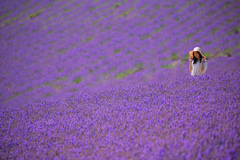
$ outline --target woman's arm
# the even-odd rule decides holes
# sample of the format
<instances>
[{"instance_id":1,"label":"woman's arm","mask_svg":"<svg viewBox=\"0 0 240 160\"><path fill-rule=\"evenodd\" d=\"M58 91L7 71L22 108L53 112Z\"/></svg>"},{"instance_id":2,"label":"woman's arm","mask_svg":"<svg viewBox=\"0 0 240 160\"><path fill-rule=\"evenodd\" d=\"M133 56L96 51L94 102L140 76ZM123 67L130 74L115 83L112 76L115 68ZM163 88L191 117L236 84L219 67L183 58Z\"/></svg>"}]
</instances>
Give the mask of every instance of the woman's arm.
<instances>
[{"instance_id":1,"label":"woman's arm","mask_svg":"<svg viewBox=\"0 0 240 160\"><path fill-rule=\"evenodd\" d=\"M192 57L190 57L189 60L189 71L192 72Z\"/></svg>"},{"instance_id":2,"label":"woman's arm","mask_svg":"<svg viewBox=\"0 0 240 160\"><path fill-rule=\"evenodd\" d=\"M203 74L204 70L204 63L206 63L206 59L207 58L203 57L201 65L201 71Z\"/></svg>"}]
</instances>

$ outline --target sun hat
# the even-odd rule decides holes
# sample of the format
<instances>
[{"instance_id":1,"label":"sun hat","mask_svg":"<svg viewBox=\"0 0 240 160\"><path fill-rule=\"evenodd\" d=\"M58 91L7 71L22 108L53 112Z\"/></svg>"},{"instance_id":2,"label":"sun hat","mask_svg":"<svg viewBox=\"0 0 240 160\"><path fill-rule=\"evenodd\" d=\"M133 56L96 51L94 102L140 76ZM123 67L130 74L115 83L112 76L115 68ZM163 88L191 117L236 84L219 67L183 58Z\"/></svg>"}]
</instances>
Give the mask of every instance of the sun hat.
<instances>
[{"instance_id":1,"label":"sun hat","mask_svg":"<svg viewBox=\"0 0 240 160\"><path fill-rule=\"evenodd\" d=\"M199 47L195 47L192 52L191 50L189 53L190 58L191 57L193 57L193 53L194 51L198 51L204 58L206 56L203 56L202 52L201 54L201 48Z\"/></svg>"},{"instance_id":2,"label":"sun hat","mask_svg":"<svg viewBox=\"0 0 240 160\"><path fill-rule=\"evenodd\" d=\"M200 47L196 47L192 50L195 51L199 51L201 54L201 48Z\"/></svg>"}]
</instances>

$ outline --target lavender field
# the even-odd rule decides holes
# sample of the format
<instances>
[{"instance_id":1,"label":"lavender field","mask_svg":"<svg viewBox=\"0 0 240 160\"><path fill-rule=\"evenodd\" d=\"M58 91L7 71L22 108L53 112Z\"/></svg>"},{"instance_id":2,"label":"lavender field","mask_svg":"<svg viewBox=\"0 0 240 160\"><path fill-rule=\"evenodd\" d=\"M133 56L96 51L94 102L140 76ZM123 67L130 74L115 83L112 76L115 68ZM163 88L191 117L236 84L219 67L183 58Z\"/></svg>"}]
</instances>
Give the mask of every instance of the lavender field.
<instances>
[{"instance_id":1,"label":"lavender field","mask_svg":"<svg viewBox=\"0 0 240 160\"><path fill-rule=\"evenodd\" d=\"M125 0L119 1L101 0L83 1L73 0L58 0L26 1L0 0L0 152L0 159L240 159L240 32L240 0L223 0L215 1L197 0L193 1L181 0L168 1L146 0ZM208 68L204 76L196 77L191 77L188 67L188 52L197 46L201 47L203 54L208 58Z\"/></svg>"}]
</instances>

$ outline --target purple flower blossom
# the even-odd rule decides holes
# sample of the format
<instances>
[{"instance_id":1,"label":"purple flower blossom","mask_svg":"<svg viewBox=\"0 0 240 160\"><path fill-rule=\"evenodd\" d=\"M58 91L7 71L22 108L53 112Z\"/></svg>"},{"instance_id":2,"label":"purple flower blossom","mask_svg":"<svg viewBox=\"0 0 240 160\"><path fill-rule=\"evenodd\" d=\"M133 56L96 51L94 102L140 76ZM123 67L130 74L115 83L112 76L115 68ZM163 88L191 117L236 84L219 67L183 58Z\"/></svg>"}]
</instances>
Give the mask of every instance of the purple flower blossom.
<instances>
[{"instance_id":1,"label":"purple flower blossom","mask_svg":"<svg viewBox=\"0 0 240 160\"><path fill-rule=\"evenodd\" d=\"M182 1L127 1L111 2L103 0L93 1L43 1L37 3L30 1L4 1L0 10L0 122L0 159L147 159L212 159L239 159L240 137L239 129L240 77L239 70L240 66L239 47L239 2L222 1L200 1L194 2ZM203 54L207 56L209 64L205 76L191 77L189 72L187 63L188 53L194 46L201 46Z\"/></svg>"}]
</instances>

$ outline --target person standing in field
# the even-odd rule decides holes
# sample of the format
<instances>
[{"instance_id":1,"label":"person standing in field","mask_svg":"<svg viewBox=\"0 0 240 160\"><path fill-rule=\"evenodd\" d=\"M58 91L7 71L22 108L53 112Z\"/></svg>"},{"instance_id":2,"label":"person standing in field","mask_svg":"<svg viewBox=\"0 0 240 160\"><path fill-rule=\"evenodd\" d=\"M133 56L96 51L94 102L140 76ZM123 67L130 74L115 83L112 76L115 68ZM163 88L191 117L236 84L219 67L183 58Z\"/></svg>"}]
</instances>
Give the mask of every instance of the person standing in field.
<instances>
[{"instance_id":1,"label":"person standing in field","mask_svg":"<svg viewBox=\"0 0 240 160\"><path fill-rule=\"evenodd\" d=\"M189 56L189 71L190 71L192 76L198 75L196 76L202 75L206 72L207 68L207 62L206 58L201 52L201 51L200 47L195 47L192 52L191 50L189 53L190 58Z\"/></svg>"}]
</instances>

